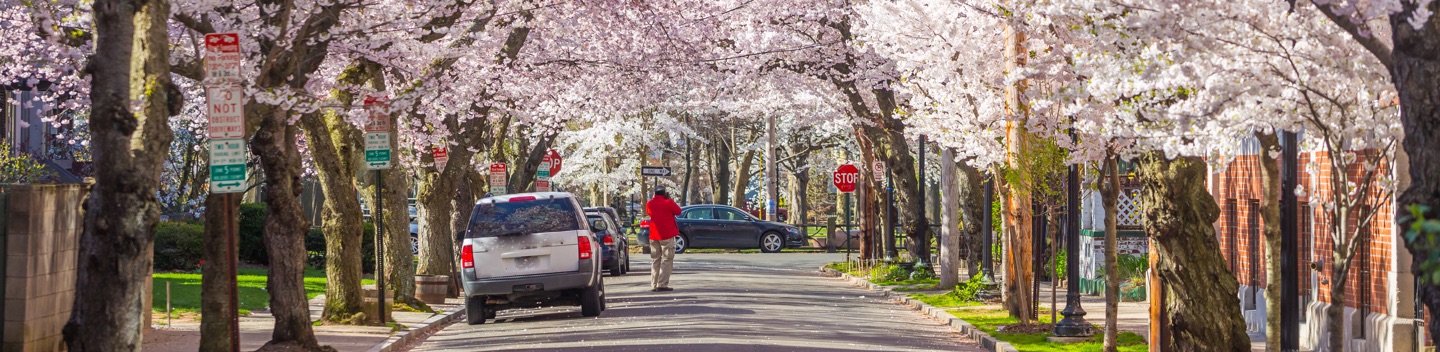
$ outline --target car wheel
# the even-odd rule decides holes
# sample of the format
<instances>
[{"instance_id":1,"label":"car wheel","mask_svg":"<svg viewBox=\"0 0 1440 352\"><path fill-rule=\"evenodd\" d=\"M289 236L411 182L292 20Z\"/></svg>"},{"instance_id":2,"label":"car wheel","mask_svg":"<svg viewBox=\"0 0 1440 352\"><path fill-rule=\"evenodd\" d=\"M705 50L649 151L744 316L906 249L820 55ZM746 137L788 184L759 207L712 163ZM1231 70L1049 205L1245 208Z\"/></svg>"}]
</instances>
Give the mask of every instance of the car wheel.
<instances>
[{"instance_id":1,"label":"car wheel","mask_svg":"<svg viewBox=\"0 0 1440 352\"><path fill-rule=\"evenodd\" d=\"M611 268L609 268L609 272L611 276L619 276L623 274L622 265L619 258L615 258L615 261Z\"/></svg>"},{"instance_id":2,"label":"car wheel","mask_svg":"<svg viewBox=\"0 0 1440 352\"><path fill-rule=\"evenodd\" d=\"M599 316L602 310L603 300L602 287L603 281L593 286L583 289L581 296L581 302L582 316L587 317L594 317Z\"/></svg>"},{"instance_id":3,"label":"car wheel","mask_svg":"<svg viewBox=\"0 0 1440 352\"><path fill-rule=\"evenodd\" d=\"M481 296L471 296L466 298L466 320L468 325L476 325L483 324L488 316L494 312L487 312L484 306L485 299Z\"/></svg>"},{"instance_id":4,"label":"car wheel","mask_svg":"<svg viewBox=\"0 0 1440 352\"><path fill-rule=\"evenodd\" d=\"M675 237L675 254L683 254L688 247L688 241L685 234L681 234Z\"/></svg>"},{"instance_id":5,"label":"car wheel","mask_svg":"<svg viewBox=\"0 0 1440 352\"><path fill-rule=\"evenodd\" d=\"M778 233L768 232L761 236L760 248L763 253L776 253L781 251L784 246L783 239Z\"/></svg>"},{"instance_id":6,"label":"car wheel","mask_svg":"<svg viewBox=\"0 0 1440 352\"><path fill-rule=\"evenodd\" d=\"M412 254L413 254L418 256L419 252L419 245L418 234L413 233L411 234Z\"/></svg>"},{"instance_id":7,"label":"car wheel","mask_svg":"<svg viewBox=\"0 0 1440 352\"><path fill-rule=\"evenodd\" d=\"M631 270L630 265L630 256L628 252L629 251L625 252L622 264L623 267L622 274L627 274Z\"/></svg>"}]
</instances>

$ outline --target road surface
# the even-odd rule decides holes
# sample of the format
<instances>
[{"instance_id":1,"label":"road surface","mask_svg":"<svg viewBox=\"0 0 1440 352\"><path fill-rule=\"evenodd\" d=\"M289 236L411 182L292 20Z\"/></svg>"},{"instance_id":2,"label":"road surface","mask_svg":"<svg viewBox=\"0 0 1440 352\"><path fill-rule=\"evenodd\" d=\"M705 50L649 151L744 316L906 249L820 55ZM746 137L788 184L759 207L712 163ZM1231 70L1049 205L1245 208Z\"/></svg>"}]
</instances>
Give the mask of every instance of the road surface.
<instances>
[{"instance_id":1,"label":"road surface","mask_svg":"<svg viewBox=\"0 0 1440 352\"><path fill-rule=\"evenodd\" d=\"M414 351L890 351L983 351L978 345L914 311L875 296L873 292L854 287L838 279L820 276L816 268L827 262L843 260L845 254L685 254L676 256L677 264L671 282L674 292L649 292L649 257L634 256L632 273L619 277L605 276L609 308L598 318L582 318L577 307L501 311L496 320L473 326L459 322L424 340Z\"/></svg>"}]
</instances>

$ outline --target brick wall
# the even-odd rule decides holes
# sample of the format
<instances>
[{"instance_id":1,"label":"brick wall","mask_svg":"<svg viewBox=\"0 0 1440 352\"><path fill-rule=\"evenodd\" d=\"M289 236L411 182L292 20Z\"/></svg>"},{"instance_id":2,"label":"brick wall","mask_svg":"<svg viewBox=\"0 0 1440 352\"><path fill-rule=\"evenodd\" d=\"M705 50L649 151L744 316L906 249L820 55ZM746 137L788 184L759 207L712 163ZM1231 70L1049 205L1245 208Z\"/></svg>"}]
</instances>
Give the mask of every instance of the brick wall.
<instances>
[{"instance_id":1,"label":"brick wall","mask_svg":"<svg viewBox=\"0 0 1440 352\"><path fill-rule=\"evenodd\" d=\"M63 351L61 330L69 318L73 303L77 255L77 240L83 224L81 204L88 193L88 185L67 184L63 185L42 185L0 186L0 197L4 198L3 230L5 251L4 279L3 338L0 342L0 351Z\"/></svg>"},{"instance_id":2,"label":"brick wall","mask_svg":"<svg viewBox=\"0 0 1440 352\"><path fill-rule=\"evenodd\" d=\"M1258 287L1265 285L1263 224L1258 213L1263 196L1263 178L1259 155L1242 155L1212 174L1209 184L1211 194L1215 197L1221 212L1215 225L1221 249L1228 265L1240 284ZM1299 155L1299 184L1305 192L1298 198L1301 208L1300 220L1302 269L1310 268L1310 263L1318 263L1321 271L1304 270L1300 281L1301 294L1308 295L1317 288L1320 302L1330 302L1328 277L1331 243L1329 235L1330 220L1322 204L1310 205L1311 197L1323 201L1331 198L1328 154L1323 152L1306 152ZM1347 283L1347 306L1366 309L1376 313L1388 314L1384 294L1388 290L1385 272L1389 270L1390 257L1394 248L1391 201L1378 204L1381 208L1368 232L1372 238L1359 249ZM1352 182L1361 182L1364 171L1360 163L1355 163L1347 171ZM1373 156L1373 152L1360 152L1360 160ZM1381 165L1380 174L1388 174L1387 165ZM1312 287L1312 278L1318 278L1319 287ZM1352 229L1356 219L1352 213Z\"/></svg>"}]
</instances>

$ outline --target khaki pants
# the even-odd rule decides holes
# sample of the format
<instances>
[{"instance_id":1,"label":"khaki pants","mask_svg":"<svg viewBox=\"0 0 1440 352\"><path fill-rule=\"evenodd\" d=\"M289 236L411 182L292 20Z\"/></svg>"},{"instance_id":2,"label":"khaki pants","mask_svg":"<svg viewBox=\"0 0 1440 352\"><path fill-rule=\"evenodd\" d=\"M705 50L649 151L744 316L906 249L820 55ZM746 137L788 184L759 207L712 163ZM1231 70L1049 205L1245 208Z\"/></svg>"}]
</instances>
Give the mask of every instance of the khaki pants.
<instances>
[{"instance_id":1,"label":"khaki pants","mask_svg":"<svg viewBox=\"0 0 1440 352\"><path fill-rule=\"evenodd\" d=\"M675 248L675 239L671 238L663 241L652 240L649 244L651 250L652 268L651 272L652 280L652 288L669 287L669 279L673 268L673 264Z\"/></svg>"}]
</instances>

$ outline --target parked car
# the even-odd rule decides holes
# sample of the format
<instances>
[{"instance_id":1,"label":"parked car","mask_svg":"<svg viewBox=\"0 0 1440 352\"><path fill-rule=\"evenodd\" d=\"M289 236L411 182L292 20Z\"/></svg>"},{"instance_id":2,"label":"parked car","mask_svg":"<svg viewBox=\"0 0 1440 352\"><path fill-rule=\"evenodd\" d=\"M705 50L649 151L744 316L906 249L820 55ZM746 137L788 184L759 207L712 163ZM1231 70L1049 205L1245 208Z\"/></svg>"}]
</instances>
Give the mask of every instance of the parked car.
<instances>
[{"instance_id":1,"label":"parked car","mask_svg":"<svg viewBox=\"0 0 1440 352\"><path fill-rule=\"evenodd\" d=\"M676 222L681 234L676 238L676 254L694 248L711 248L758 249L766 253L775 253L787 248L795 248L803 246L807 237L796 227L785 224L760 220L735 207L720 205L692 205L684 207Z\"/></svg>"},{"instance_id":2,"label":"parked car","mask_svg":"<svg viewBox=\"0 0 1440 352\"><path fill-rule=\"evenodd\" d=\"M412 253L418 256L419 252L418 223L413 217L409 225L411 243L412 245Z\"/></svg>"},{"instance_id":3,"label":"parked car","mask_svg":"<svg viewBox=\"0 0 1440 352\"><path fill-rule=\"evenodd\" d=\"M476 325L493 318L499 310L523 307L579 305L583 316L590 317L598 316L605 307L605 292L600 271L602 256L601 243L591 230L578 202L568 193L548 192L518 194L488 197L478 201L460 244L461 279L466 298L467 324Z\"/></svg>"},{"instance_id":4,"label":"parked car","mask_svg":"<svg viewBox=\"0 0 1440 352\"><path fill-rule=\"evenodd\" d=\"M609 214L599 210L587 210L586 214L590 227L603 244L602 249L602 268L609 271L612 276L623 275L629 271L629 263L628 242L620 228Z\"/></svg>"}]
</instances>

